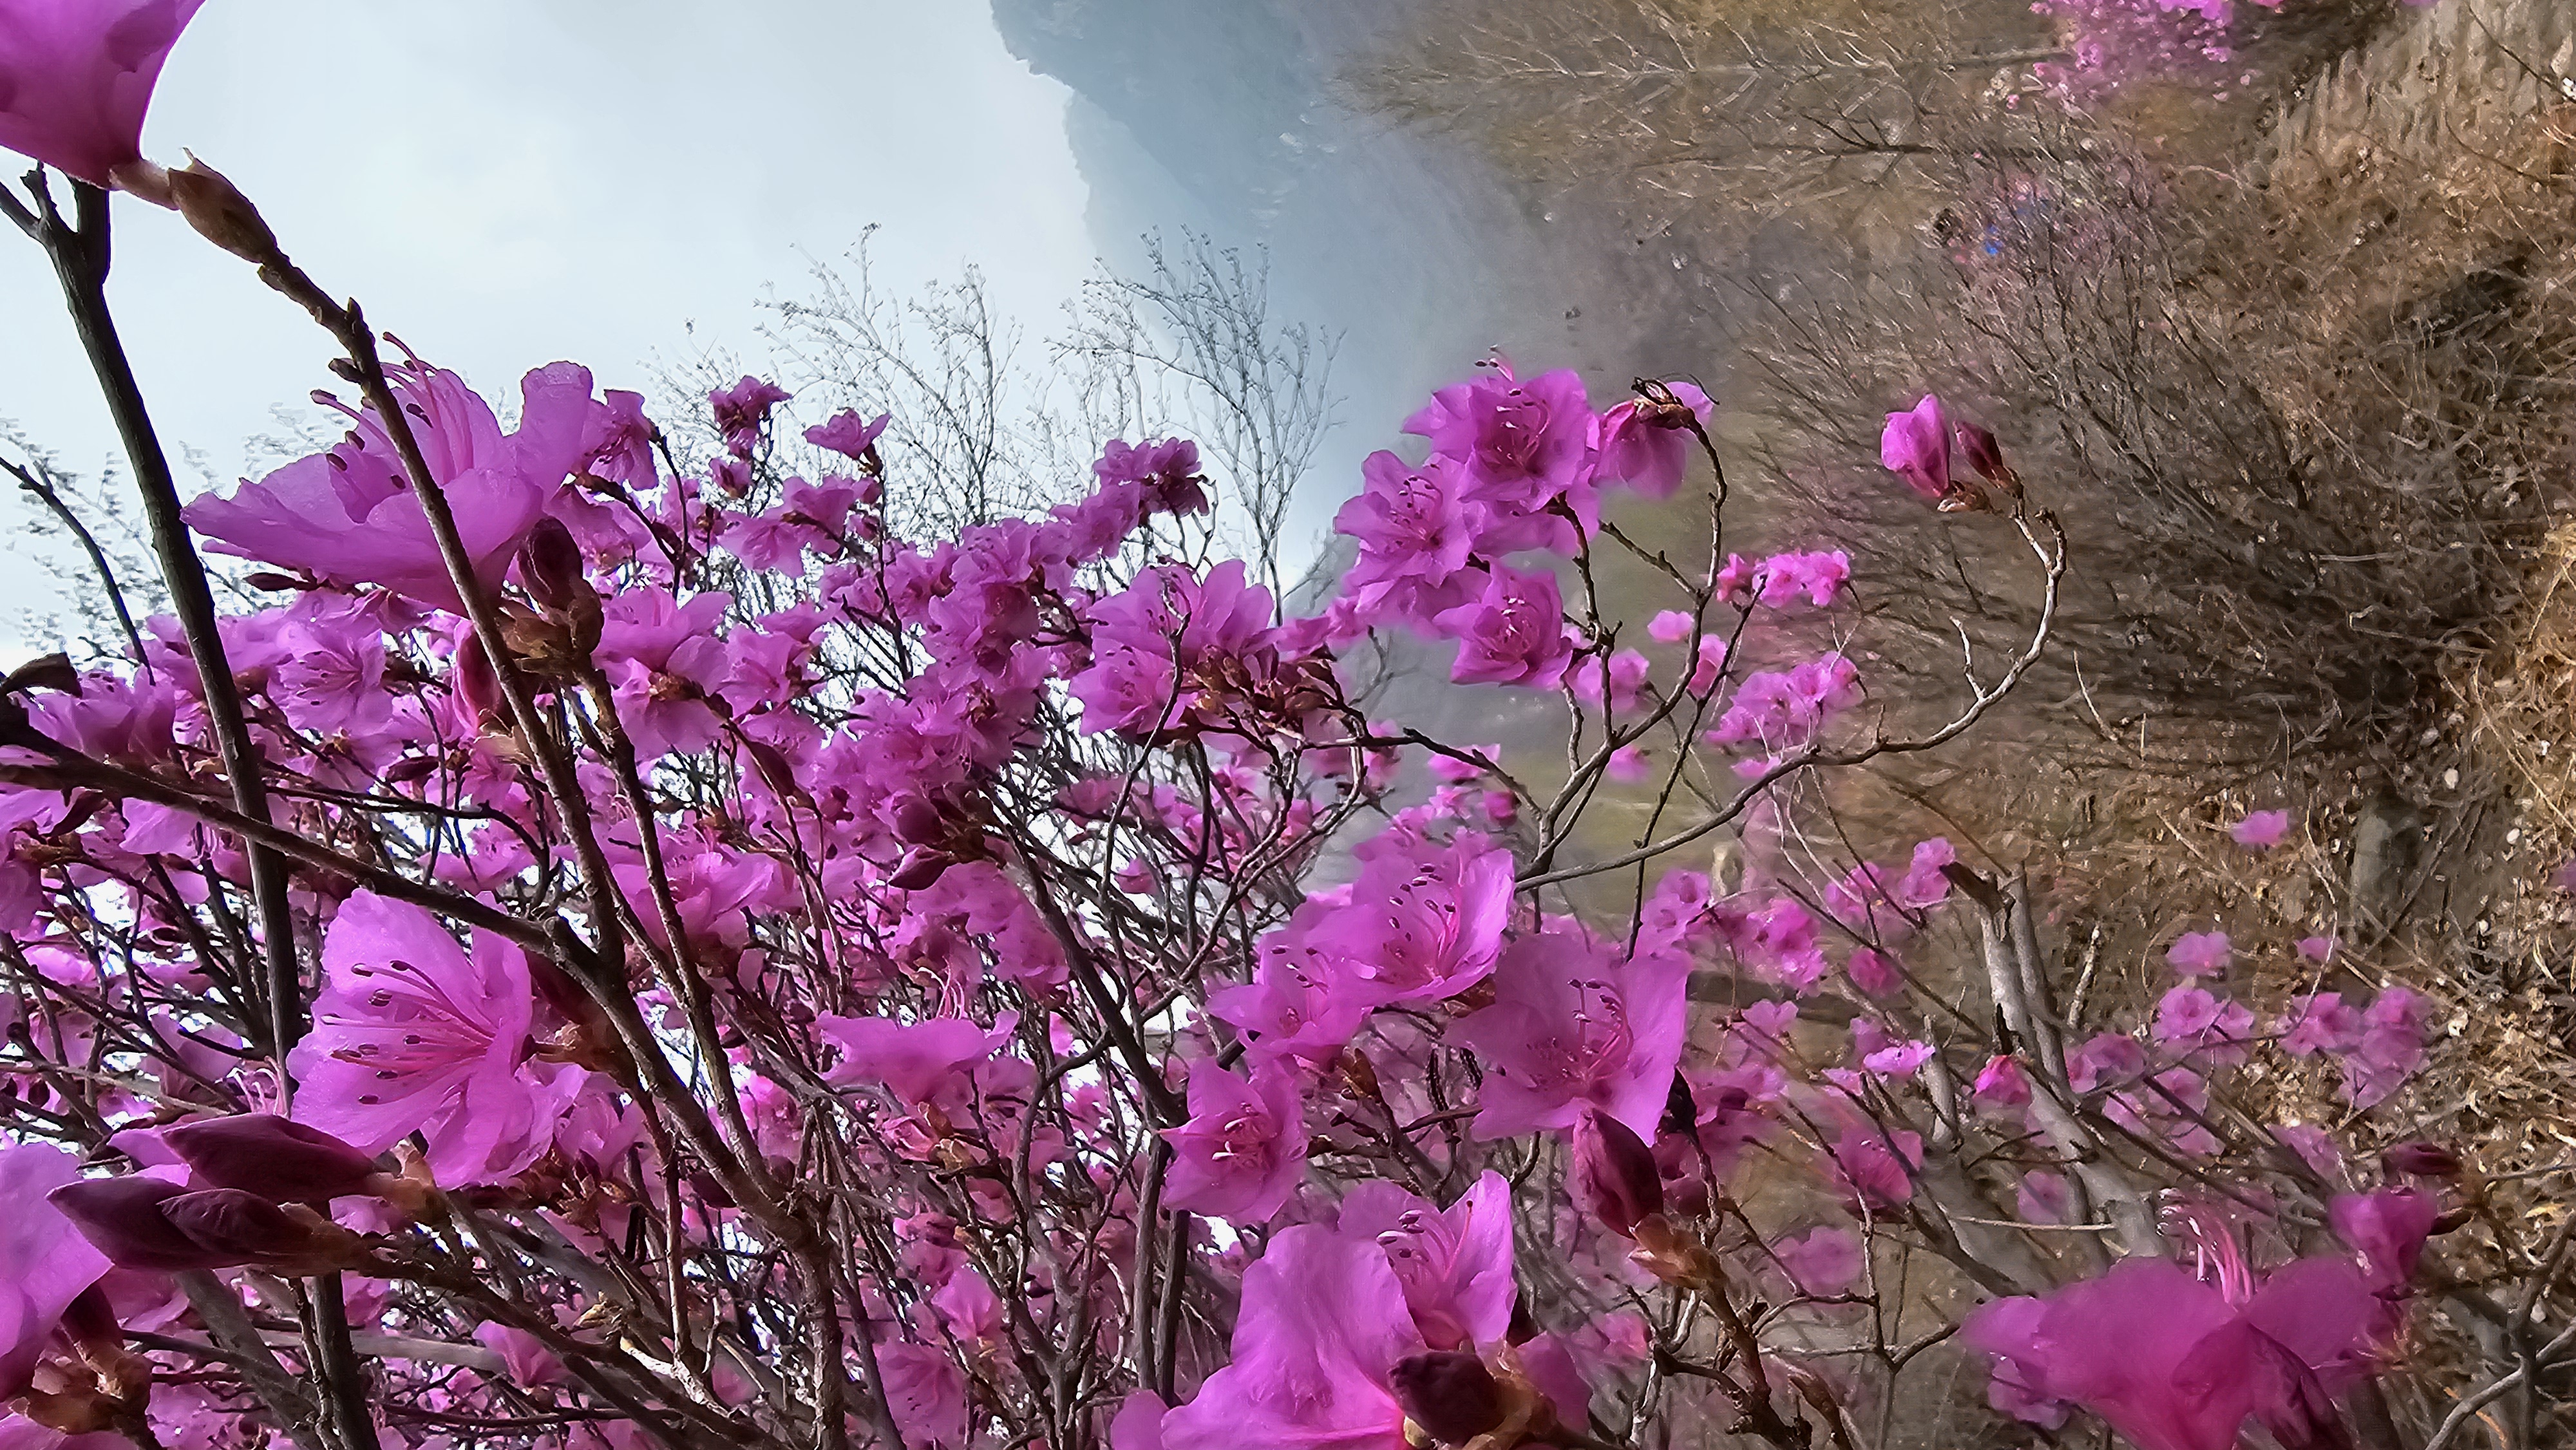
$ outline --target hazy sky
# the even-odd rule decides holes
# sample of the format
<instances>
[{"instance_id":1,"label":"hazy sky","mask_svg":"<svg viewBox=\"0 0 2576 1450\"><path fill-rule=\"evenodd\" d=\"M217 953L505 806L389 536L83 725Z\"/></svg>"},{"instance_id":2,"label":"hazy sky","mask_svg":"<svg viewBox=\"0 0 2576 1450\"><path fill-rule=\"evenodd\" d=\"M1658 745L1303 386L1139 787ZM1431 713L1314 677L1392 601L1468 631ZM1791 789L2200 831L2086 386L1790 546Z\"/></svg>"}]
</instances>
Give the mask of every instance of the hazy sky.
<instances>
[{"instance_id":1,"label":"hazy sky","mask_svg":"<svg viewBox=\"0 0 2576 1450\"><path fill-rule=\"evenodd\" d=\"M1091 268L1084 192L1063 135L1066 90L1011 58L976 0L476 0L209 0L168 62L144 137L147 155L175 164L190 147L257 201L291 254L330 289L359 297L376 323L491 394L514 397L519 373L560 357L589 363L605 385L643 385L654 357L680 361L709 346L756 352L761 288L800 291L810 257L836 257L881 222L871 249L880 282L895 289L980 264L1001 306L1040 325ZM226 480L243 469L245 438L271 429L271 408L331 384L325 334L169 213L120 199L112 299L165 440L198 449ZM0 233L0 413L84 474L113 452L114 441L41 254L12 233ZM51 603L15 569L0 579L0 640L28 641L20 621Z\"/></svg>"}]
</instances>

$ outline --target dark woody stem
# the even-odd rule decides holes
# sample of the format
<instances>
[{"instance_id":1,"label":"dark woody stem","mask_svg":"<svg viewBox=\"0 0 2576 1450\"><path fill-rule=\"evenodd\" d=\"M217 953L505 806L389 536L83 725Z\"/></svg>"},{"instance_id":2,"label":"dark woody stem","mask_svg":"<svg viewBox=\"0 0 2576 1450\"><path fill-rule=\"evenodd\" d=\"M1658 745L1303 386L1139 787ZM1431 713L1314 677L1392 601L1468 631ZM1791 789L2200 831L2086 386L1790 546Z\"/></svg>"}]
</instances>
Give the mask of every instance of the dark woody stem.
<instances>
[{"instance_id":1,"label":"dark woody stem","mask_svg":"<svg viewBox=\"0 0 2576 1450\"><path fill-rule=\"evenodd\" d=\"M45 249L135 475L153 547L196 670L207 715L237 811L253 824L273 823L261 768L218 628L216 606L202 561L189 537L174 479L104 294L112 256L107 192L88 183L72 182L75 222L63 218L39 169L28 178L35 208L0 191L0 210ZM260 936L268 1030L281 1096L292 1092L287 1060L306 1023L288 888L287 860L269 847L243 839ZM315 1280L317 1356L341 1450L379 1450L365 1383L352 1349L337 1275Z\"/></svg>"}]
</instances>

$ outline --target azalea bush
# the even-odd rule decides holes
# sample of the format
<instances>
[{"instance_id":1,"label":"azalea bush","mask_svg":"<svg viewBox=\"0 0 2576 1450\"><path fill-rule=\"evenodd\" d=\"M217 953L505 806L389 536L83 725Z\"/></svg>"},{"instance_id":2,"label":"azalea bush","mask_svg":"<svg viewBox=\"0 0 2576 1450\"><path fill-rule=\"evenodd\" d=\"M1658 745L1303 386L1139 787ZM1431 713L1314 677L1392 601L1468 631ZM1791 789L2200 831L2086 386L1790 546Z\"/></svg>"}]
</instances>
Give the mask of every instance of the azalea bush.
<instances>
[{"instance_id":1,"label":"azalea bush","mask_svg":"<svg viewBox=\"0 0 2576 1450\"><path fill-rule=\"evenodd\" d=\"M297 268L249 200L206 166L156 170L136 150L142 95L191 6L9 3L0 35L52 66L50 88L10 92L0 139L49 165L6 210L53 259L130 451L173 603L124 659L28 661L1 685L0 1436L8 1445L588 1446L1628 1447L1737 1436L1788 1448L2052 1434L2091 1414L2147 1450L2221 1450L2254 1424L2288 1447L2377 1442L2477 1407L2408 1362L2429 1287L2495 1331L2483 1396L2533 1405L2564 1370L2556 1242L2517 1240L2472 1166L2373 1117L2424 1059L2425 1004L2403 988L2248 1004L2226 990L2238 945L2212 932L2175 941L2159 999L2101 1004L2060 972L2030 877L1944 840L1852 840L1837 782L1877 757L1936 750L1975 727L2048 649L2066 548L1993 434L1927 400L1885 424L1887 482L2019 542L2034 602L2022 646L1933 700L1876 696L1843 598L1869 564L1832 551L1733 552L1709 398L1675 380L1598 409L1575 374L1492 367L1420 407L1336 519L1356 558L1331 596L1291 609L1221 544L1222 491L1186 440L1111 441L1057 504L912 537L887 419L745 378L706 399L710 456L679 458L641 399L560 361L525 375L510 425L461 377L380 351L371 321ZM351 400L342 442L229 490L180 501L104 309L110 185L175 209L329 332ZM1444 739L1372 709L1353 662L1386 648L1438 651L1456 688L1550 704L1562 749ZM2263 1120L2246 1082L2304 1072L2338 1108L2334 1129ZM1656 607L1624 618L1597 585L1615 566L1654 581ZM202 549L274 604L218 612ZM1949 1405L1930 1366L1973 1366L1984 1406ZM1641 539L1610 516L1643 498L1668 536ZM2248 819L2243 849L2277 843L2286 821ZM2445 1269L2434 1234L2477 1239Z\"/></svg>"}]
</instances>

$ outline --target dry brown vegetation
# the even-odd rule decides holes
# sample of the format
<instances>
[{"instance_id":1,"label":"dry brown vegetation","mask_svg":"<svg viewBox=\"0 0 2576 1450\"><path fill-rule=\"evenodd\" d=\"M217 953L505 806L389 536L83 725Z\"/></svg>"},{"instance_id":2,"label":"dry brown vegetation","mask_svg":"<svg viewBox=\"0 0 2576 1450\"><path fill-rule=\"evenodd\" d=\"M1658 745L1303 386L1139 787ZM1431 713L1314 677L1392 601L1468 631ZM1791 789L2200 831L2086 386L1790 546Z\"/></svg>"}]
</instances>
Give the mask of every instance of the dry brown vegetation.
<instances>
[{"instance_id":1,"label":"dry brown vegetation","mask_svg":"<svg viewBox=\"0 0 2576 1450\"><path fill-rule=\"evenodd\" d=\"M1745 278L1735 440L1760 460L1788 536L1833 535L1866 561L1877 698L1891 708L1956 687L1962 646L1991 662L2030 613L1991 517L1932 515L1875 467L1879 415L1934 390L1999 432L2037 502L2065 521L2076 563L2060 645L2003 728L1846 804L1862 821L1942 831L2051 880L2055 951L2100 1008L2169 986L2160 951L2179 931L2224 926L2252 961L2251 995L2268 1007L2292 991L2403 984L2431 995L2446 1042L2420 1082L2355 1126L2367 1141L2427 1134L2464 1145L2497 1182L2482 1222L2451 1239L2445 1271L2472 1285L2558 1221L2576 1162L2576 899L2551 878L2576 852L2576 108L2548 94L2576 49L2529 54L2509 0L2461 0L2435 44L2406 36L2323 69L2377 26L2427 25L2381 4L2318 8L2316 27L2270 40L2271 89L2231 97L2135 93L2104 114L2065 114L2013 81L1903 58L1975 52L1976 11L1946 6L1897 43L1840 12L1765 31L1731 7L1593 0L1555 28L1462 0L1446 57L1375 73L1411 119L1475 132L1530 178L1625 176L1635 206L1683 227L1799 233L1797 260ZM2344 1121L2330 1082L2283 1058L2240 1106L2267 1121ZM2291 844L2258 856L2223 831L2248 810L2287 806L2298 824ZM2426 1362L2474 1361L2480 1346L2436 1318ZM2547 1413L2512 1405L2511 1444L2547 1443ZM2290 943L2321 932L2343 941L2330 969L2298 960Z\"/></svg>"}]
</instances>

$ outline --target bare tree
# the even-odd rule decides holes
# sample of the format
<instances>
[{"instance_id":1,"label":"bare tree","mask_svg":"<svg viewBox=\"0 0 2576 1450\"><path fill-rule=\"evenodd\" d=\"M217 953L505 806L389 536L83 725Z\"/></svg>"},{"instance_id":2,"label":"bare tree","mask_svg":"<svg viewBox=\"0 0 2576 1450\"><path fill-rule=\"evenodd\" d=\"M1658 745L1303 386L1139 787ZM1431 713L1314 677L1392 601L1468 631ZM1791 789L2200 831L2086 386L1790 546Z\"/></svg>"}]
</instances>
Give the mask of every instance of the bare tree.
<instances>
[{"instance_id":1,"label":"bare tree","mask_svg":"<svg viewBox=\"0 0 2576 1450\"><path fill-rule=\"evenodd\" d=\"M1274 598L1282 598L1282 537L1292 500L1334 418L1329 376L1337 342L1302 323L1281 323L1271 313L1265 259L1247 266L1239 251L1217 247L1204 235L1185 232L1176 253L1159 234L1146 238L1147 271L1136 278L1107 273L1088 284L1069 337L1056 344L1056 353L1143 419L1148 412L1198 441L1219 474L1231 482L1248 558L1262 562Z\"/></svg>"}]
</instances>

